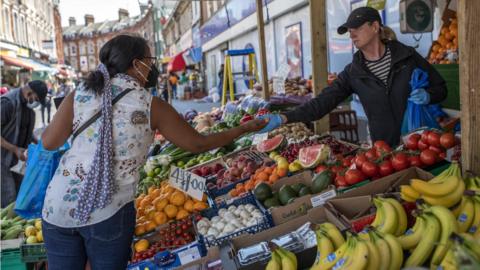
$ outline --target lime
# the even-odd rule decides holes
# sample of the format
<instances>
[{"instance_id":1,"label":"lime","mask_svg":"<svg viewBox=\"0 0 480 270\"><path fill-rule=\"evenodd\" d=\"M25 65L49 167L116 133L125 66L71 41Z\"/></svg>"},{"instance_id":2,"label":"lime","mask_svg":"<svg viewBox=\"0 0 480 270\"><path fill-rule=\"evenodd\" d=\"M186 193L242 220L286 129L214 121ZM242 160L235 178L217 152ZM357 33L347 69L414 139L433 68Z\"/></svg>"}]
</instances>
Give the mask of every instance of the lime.
<instances>
[{"instance_id":1,"label":"lime","mask_svg":"<svg viewBox=\"0 0 480 270\"><path fill-rule=\"evenodd\" d=\"M177 162L177 167L181 167L185 165L185 162L182 160L181 160Z\"/></svg>"},{"instance_id":2,"label":"lime","mask_svg":"<svg viewBox=\"0 0 480 270\"><path fill-rule=\"evenodd\" d=\"M148 170L147 175L148 177L152 177L155 176L155 171L153 170L149 171Z\"/></svg>"},{"instance_id":3,"label":"lime","mask_svg":"<svg viewBox=\"0 0 480 270\"><path fill-rule=\"evenodd\" d=\"M159 175L162 171L162 169L161 168L157 168L154 170L154 174L157 175Z\"/></svg>"},{"instance_id":4,"label":"lime","mask_svg":"<svg viewBox=\"0 0 480 270\"><path fill-rule=\"evenodd\" d=\"M274 151L270 153L269 156L271 159L275 159L275 156L276 158L279 154L276 152Z\"/></svg>"}]
</instances>

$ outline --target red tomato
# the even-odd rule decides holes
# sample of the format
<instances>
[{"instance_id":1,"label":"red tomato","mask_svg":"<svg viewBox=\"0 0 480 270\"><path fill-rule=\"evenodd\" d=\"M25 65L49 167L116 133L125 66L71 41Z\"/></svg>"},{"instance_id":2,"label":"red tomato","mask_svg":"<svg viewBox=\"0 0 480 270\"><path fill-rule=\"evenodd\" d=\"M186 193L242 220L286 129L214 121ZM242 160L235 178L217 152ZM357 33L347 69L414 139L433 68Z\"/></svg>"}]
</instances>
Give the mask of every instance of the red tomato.
<instances>
[{"instance_id":1,"label":"red tomato","mask_svg":"<svg viewBox=\"0 0 480 270\"><path fill-rule=\"evenodd\" d=\"M439 148L441 147L438 147L431 145L428 149L433 151L437 153L438 154L442 153L443 151L443 149Z\"/></svg>"},{"instance_id":2,"label":"red tomato","mask_svg":"<svg viewBox=\"0 0 480 270\"><path fill-rule=\"evenodd\" d=\"M315 173L318 174L319 174L324 171L328 169L329 168L325 165L320 165L315 168Z\"/></svg>"},{"instance_id":3,"label":"red tomato","mask_svg":"<svg viewBox=\"0 0 480 270\"><path fill-rule=\"evenodd\" d=\"M349 169L345 174L345 180L348 185L353 185L362 181L365 179L365 176L360 170L356 169Z\"/></svg>"},{"instance_id":4,"label":"red tomato","mask_svg":"<svg viewBox=\"0 0 480 270\"><path fill-rule=\"evenodd\" d=\"M386 160L379 165L379 172L380 176L387 176L393 173L394 171L394 169L391 162L392 161Z\"/></svg>"},{"instance_id":5,"label":"red tomato","mask_svg":"<svg viewBox=\"0 0 480 270\"><path fill-rule=\"evenodd\" d=\"M419 168L423 167L423 162L422 164L421 160L419 156L410 156L409 158L410 166L413 167L419 167Z\"/></svg>"},{"instance_id":6,"label":"red tomato","mask_svg":"<svg viewBox=\"0 0 480 270\"><path fill-rule=\"evenodd\" d=\"M347 182L345 180L345 176L341 175L337 175L334 181L334 183L337 188L340 187L344 187L348 186Z\"/></svg>"},{"instance_id":7,"label":"red tomato","mask_svg":"<svg viewBox=\"0 0 480 270\"><path fill-rule=\"evenodd\" d=\"M455 146L455 136L451 133L446 133L442 135L441 134L440 141L441 146L445 148L446 149L453 148L451 147Z\"/></svg>"},{"instance_id":8,"label":"red tomato","mask_svg":"<svg viewBox=\"0 0 480 270\"><path fill-rule=\"evenodd\" d=\"M399 153L395 155L392 160L392 165L395 170L398 171L405 169L409 167L409 163L408 158L404 153Z\"/></svg>"},{"instance_id":9,"label":"red tomato","mask_svg":"<svg viewBox=\"0 0 480 270\"><path fill-rule=\"evenodd\" d=\"M407 148L408 149L413 150L417 150L418 149L418 145L421 136L419 134L413 133L415 134L411 134L407 139L405 145Z\"/></svg>"},{"instance_id":10,"label":"red tomato","mask_svg":"<svg viewBox=\"0 0 480 270\"><path fill-rule=\"evenodd\" d=\"M446 157L446 153L444 152L438 154L439 159L445 159Z\"/></svg>"},{"instance_id":11,"label":"red tomato","mask_svg":"<svg viewBox=\"0 0 480 270\"><path fill-rule=\"evenodd\" d=\"M337 165L332 167L329 169L333 172L331 173L338 174L344 171L346 169L342 166L339 166Z\"/></svg>"},{"instance_id":12,"label":"red tomato","mask_svg":"<svg viewBox=\"0 0 480 270\"><path fill-rule=\"evenodd\" d=\"M347 168L351 166L353 158L355 157L351 156L347 156L349 157L345 157L342 161L342 165L343 167L347 167Z\"/></svg>"},{"instance_id":13,"label":"red tomato","mask_svg":"<svg viewBox=\"0 0 480 270\"><path fill-rule=\"evenodd\" d=\"M421 162L429 166L435 164L438 157L438 154L435 152L429 149L428 149L421 151L420 158Z\"/></svg>"},{"instance_id":14,"label":"red tomato","mask_svg":"<svg viewBox=\"0 0 480 270\"><path fill-rule=\"evenodd\" d=\"M365 156L368 160L373 161L377 159L378 157L376 149L373 148L369 150L365 153Z\"/></svg>"},{"instance_id":15,"label":"red tomato","mask_svg":"<svg viewBox=\"0 0 480 270\"><path fill-rule=\"evenodd\" d=\"M428 143L429 145L439 147L440 145L440 136L439 134L435 132L430 132L428 136Z\"/></svg>"},{"instance_id":16,"label":"red tomato","mask_svg":"<svg viewBox=\"0 0 480 270\"><path fill-rule=\"evenodd\" d=\"M428 149L429 146L428 143L427 143L422 140L418 141L418 148L419 150L423 150Z\"/></svg>"},{"instance_id":17,"label":"red tomato","mask_svg":"<svg viewBox=\"0 0 480 270\"><path fill-rule=\"evenodd\" d=\"M365 161L362 165L361 171L368 177L373 177L377 175L379 170L377 165L372 162L368 161L366 163Z\"/></svg>"},{"instance_id":18,"label":"red tomato","mask_svg":"<svg viewBox=\"0 0 480 270\"><path fill-rule=\"evenodd\" d=\"M364 153L360 153L359 155L358 153L354 160L354 162L357 168L359 169L361 168L363 163L366 161L367 161L367 159Z\"/></svg>"},{"instance_id":19,"label":"red tomato","mask_svg":"<svg viewBox=\"0 0 480 270\"><path fill-rule=\"evenodd\" d=\"M379 140L374 143L374 148L379 151L377 152L384 153L388 153L392 151L391 147L385 141Z\"/></svg>"},{"instance_id":20,"label":"red tomato","mask_svg":"<svg viewBox=\"0 0 480 270\"><path fill-rule=\"evenodd\" d=\"M427 144L428 142L428 135L432 132L430 131L426 130L428 131L424 131L421 136L421 141L422 141Z\"/></svg>"}]
</instances>

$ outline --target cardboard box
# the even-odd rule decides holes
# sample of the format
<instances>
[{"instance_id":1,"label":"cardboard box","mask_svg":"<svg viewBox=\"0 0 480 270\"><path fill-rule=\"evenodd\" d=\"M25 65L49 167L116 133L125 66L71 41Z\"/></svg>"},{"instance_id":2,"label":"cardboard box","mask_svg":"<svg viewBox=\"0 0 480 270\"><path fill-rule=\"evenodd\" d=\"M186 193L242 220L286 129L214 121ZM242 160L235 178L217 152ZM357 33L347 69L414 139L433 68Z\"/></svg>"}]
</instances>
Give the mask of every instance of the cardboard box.
<instances>
[{"instance_id":1,"label":"cardboard box","mask_svg":"<svg viewBox=\"0 0 480 270\"><path fill-rule=\"evenodd\" d=\"M220 252L218 247L213 247L208 250L208 251L207 255L197 260L184 265L177 268L175 269L184 270L199 270L208 268L206 266L211 263L217 261L220 257Z\"/></svg>"},{"instance_id":2,"label":"cardboard box","mask_svg":"<svg viewBox=\"0 0 480 270\"><path fill-rule=\"evenodd\" d=\"M297 198L290 204L283 206L273 207L269 209L273 221L275 225L278 225L299 217L305 215L309 209L323 205L326 200L336 196L336 190L332 187L319 194L308 195ZM272 187L272 191L278 192L283 185L289 185L298 183L302 183L307 186L311 187L313 175L312 171L304 171L304 172L285 178L278 180Z\"/></svg>"},{"instance_id":3,"label":"cardboard box","mask_svg":"<svg viewBox=\"0 0 480 270\"><path fill-rule=\"evenodd\" d=\"M220 251L220 255L222 260L223 269L236 269L249 270L264 269L265 265L259 262L246 266L240 266L236 261L236 255L239 250L259 243L263 241L269 241L277 237L282 236L296 230L306 223L310 222L318 224L327 221L329 221L324 207L318 207L312 209L302 216L284 223L272 228L258 233L254 235L244 235L232 240L229 245L223 246ZM296 254L298 261L298 269L302 269L309 268L314 262L316 255L316 246L302 251Z\"/></svg>"}]
</instances>

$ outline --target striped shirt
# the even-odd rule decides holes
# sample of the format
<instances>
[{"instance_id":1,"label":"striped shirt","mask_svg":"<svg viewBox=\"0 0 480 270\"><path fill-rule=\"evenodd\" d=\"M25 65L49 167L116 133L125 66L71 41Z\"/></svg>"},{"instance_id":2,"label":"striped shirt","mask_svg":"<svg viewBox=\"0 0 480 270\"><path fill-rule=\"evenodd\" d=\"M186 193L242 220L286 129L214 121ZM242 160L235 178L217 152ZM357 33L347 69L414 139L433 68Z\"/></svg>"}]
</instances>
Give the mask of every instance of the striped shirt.
<instances>
[{"instance_id":1,"label":"striped shirt","mask_svg":"<svg viewBox=\"0 0 480 270\"><path fill-rule=\"evenodd\" d=\"M365 59L365 63L368 69L379 79L385 84L383 85L387 85L387 81L391 66L391 54L390 50L387 46L384 54L379 60L373 61L369 61Z\"/></svg>"}]
</instances>

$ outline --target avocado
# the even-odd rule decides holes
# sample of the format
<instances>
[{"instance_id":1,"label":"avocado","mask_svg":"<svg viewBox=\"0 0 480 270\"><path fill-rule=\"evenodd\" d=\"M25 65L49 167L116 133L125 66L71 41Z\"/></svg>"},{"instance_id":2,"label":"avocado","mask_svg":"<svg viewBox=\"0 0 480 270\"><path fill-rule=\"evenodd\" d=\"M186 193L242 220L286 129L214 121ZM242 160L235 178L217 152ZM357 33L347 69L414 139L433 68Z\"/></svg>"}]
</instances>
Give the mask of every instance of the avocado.
<instances>
[{"instance_id":1,"label":"avocado","mask_svg":"<svg viewBox=\"0 0 480 270\"><path fill-rule=\"evenodd\" d=\"M279 199L282 204L282 205L286 205L292 198L296 198L297 197L296 193L290 186L284 185L280 188L279 193Z\"/></svg>"},{"instance_id":2,"label":"avocado","mask_svg":"<svg viewBox=\"0 0 480 270\"><path fill-rule=\"evenodd\" d=\"M311 189L314 195L315 194L321 192L330 185L332 180L331 177L331 172L327 170L326 170L318 174L316 174L313 179L312 182L312 189Z\"/></svg>"},{"instance_id":3,"label":"avocado","mask_svg":"<svg viewBox=\"0 0 480 270\"><path fill-rule=\"evenodd\" d=\"M271 197L272 197L272 192L271 187L267 184L263 182L257 185L254 190L254 194L257 199L262 202Z\"/></svg>"},{"instance_id":4,"label":"avocado","mask_svg":"<svg viewBox=\"0 0 480 270\"><path fill-rule=\"evenodd\" d=\"M297 184L292 184L291 186L294 191L298 194L298 193L302 188L306 186L305 184L301 183L295 183Z\"/></svg>"},{"instance_id":5,"label":"avocado","mask_svg":"<svg viewBox=\"0 0 480 270\"><path fill-rule=\"evenodd\" d=\"M310 194L312 194L312 192L310 188L311 187L305 186L298 192L298 196L300 197Z\"/></svg>"},{"instance_id":6,"label":"avocado","mask_svg":"<svg viewBox=\"0 0 480 270\"><path fill-rule=\"evenodd\" d=\"M272 197L267 199L266 199L263 204L264 204L265 208L268 209L272 207L280 206L280 203L278 199L274 197Z\"/></svg>"}]
</instances>

